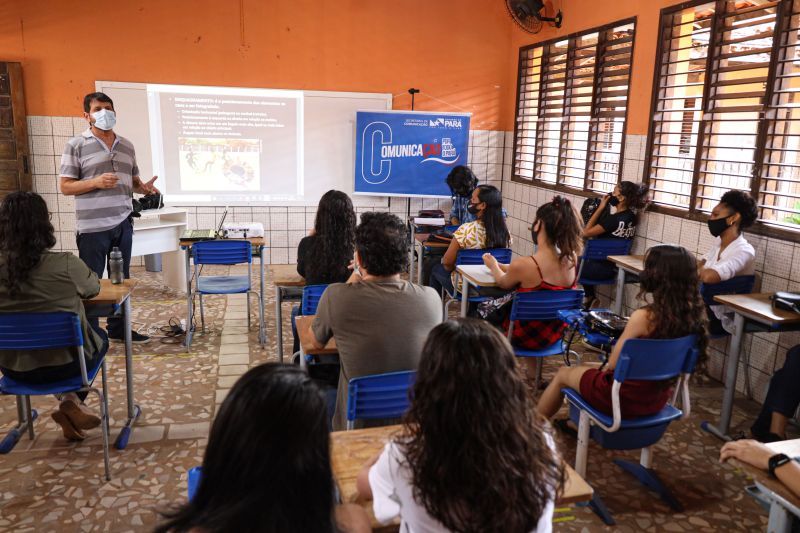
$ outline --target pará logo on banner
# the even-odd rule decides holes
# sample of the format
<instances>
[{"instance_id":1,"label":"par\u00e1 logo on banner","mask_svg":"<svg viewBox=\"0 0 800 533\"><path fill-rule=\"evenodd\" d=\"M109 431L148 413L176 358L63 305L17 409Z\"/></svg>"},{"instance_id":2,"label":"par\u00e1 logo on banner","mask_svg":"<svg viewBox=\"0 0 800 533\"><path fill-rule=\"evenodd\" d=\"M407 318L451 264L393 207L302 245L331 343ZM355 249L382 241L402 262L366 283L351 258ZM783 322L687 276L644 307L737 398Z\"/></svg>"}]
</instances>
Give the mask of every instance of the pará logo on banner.
<instances>
[{"instance_id":1,"label":"par\u00e1 logo on banner","mask_svg":"<svg viewBox=\"0 0 800 533\"><path fill-rule=\"evenodd\" d=\"M429 126L439 128L437 127L452 128L461 128L462 126L461 119L448 119L439 117L435 119L429 119Z\"/></svg>"}]
</instances>

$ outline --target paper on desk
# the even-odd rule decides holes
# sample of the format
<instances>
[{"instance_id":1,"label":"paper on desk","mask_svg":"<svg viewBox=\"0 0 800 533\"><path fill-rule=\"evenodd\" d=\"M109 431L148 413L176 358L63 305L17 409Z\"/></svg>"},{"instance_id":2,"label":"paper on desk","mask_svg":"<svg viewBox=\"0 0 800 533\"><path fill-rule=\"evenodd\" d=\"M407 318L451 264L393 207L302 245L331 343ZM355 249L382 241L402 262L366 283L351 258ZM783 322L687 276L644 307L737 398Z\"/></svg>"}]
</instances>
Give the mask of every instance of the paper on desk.
<instances>
[{"instance_id":1,"label":"paper on desk","mask_svg":"<svg viewBox=\"0 0 800 533\"><path fill-rule=\"evenodd\" d=\"M413 222L418 225L445 226L445 218L432 218L416 217Z\"/></svg>"},{"instance_id":2,"label":"paper on desk","mask_svg":"<svg viewBox=\"0 0 800 533\"><path fill-rule=\"evenodd\" d=\"M800 439L793 439L791 440L779 441L766 444L766 446L776 453L783 453L794 458L800 457Z\"/></svg>"}]
</instances>

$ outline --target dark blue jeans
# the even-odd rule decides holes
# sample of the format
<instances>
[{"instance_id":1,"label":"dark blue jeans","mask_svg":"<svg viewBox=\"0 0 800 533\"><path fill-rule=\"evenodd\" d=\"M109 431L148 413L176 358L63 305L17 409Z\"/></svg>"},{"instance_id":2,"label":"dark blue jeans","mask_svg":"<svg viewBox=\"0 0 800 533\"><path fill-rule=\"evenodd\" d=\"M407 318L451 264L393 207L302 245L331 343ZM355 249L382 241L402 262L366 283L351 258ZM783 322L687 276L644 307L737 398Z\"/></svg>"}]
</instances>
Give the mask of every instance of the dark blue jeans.
<instances>
[{"instance_id":1,"label":"dark blue jeans","mask_svg":"<svg viewBox=\"0 0 800 533\"><path fill-rule=\"evenodd\" d=\"M451 272L448 272L441 263L434 265L431 273L428 285L436 290L437 294L441 295L443 287L448 292L452 294L454 291L451 278Z\"/></svg>"},{"instance_id":2,"label":"dark blue jeans","mask_svg":"<svg viewBox=\"0 0 800 533\"><path fill-rule=\"evenodd\" d=\"M118 247L122 254L123 260L123 272L125 280L130 278L130 267L133 230L132 220L128 218L114 228L102 232L78 234L76 238L80 258L99 278L103 277L104 270L108 267L109 256L114 247ZM123 329L124 325L121 317L110 317L107 321L107 327L109 338L121 338L125 335ZM97 319L89 319L96 324Z\"/></svg>"},{"instance_id":3,"label":"dark blue jeans","mask_svg":"<svg viewBox=\"0 0 800 533\"><path fill-rule=\"evenodd\" d=\"M586 260L583 265L581 272L581 278L589 280L605 280L610 278L614 278L617 274L617 267L609 261L601 260ZM583 285L585 297L593 299L596 295L596 285Z\"/></svg>"},{"instance_id":4,"label":"dark blue jeans","mask_svg":"<svg viewBox=\"0 0 800 533\"><path fill-rule=\"evenodd\" d=\"M777 370L771 379L769 388L761 412L752 427L753 434L763 434L769 432L772 413L777 412L789 418L793 417L800 403L800 364L800 344L790 349L787 353L783 367Z\"/></svg>"}]
</instances>

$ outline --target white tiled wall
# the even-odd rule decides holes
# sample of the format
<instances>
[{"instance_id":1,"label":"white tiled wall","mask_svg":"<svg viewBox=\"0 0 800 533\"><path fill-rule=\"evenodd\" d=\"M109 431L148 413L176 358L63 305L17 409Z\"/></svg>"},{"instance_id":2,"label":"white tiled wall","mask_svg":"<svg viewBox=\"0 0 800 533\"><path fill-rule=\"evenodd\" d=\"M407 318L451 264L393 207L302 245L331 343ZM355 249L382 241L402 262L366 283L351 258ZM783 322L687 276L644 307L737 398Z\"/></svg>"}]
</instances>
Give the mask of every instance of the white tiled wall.
<instances>
[{"instance_id":1,"label":"white tiled wall","mask_svg":"<svg viewBox=\"0 0 800 533\"><path fill-rule=\"evenodd\" d=\"M768 382L775 368L782 365L787 349L800 343L800 333L763 334L746 335L737 388L745 393L745 382L749 378L750 394L761 403L764 399ZM800 291L800 243L747 233L746 237L756 250L757 289L766 292L780 290ZM552 198L554 191L510 181L511 163L512 133L507 131L503 178L503 193L505 206L510 214L510 229L513 236L515 253L523 255L532 253L533 246L528 228L534 217L536 207ZM704 223L656 213L645 213L641 218L631 253L643 253L649 247L659 243L678 243L700 257L710 248L713 240ZM646 136L627 135L623 166L623 179L640 182L643 175L646 144ZM709 360L709 372L718 379L722 378L728 341L722 338L712 344ZM635 298L639 285L627 285L625 292L625 306L628 313L639 306ZM613 287L603 287L598 290L607 305ZM580 195L565 195L579 208L585 199Z\"/></svg>"},{"instance_id":2,"label":"white tiled wall","mask_svg":"<svg viewBox=\"0 0 800 533\"><path fill-rule=\"evenodd\" d=\"M80 134L87 127L83 118L63 117L29 116L28 120L34 179L34 190L44 197L53 215L53 222L57 230L57 250L77 252L75 240L75 222L74 199L59 193L57 187L61 153L67 140L72 136ZM229 210L229 220L259 222L263 223L267 236L270 263L295 263L297 243L313 226L316 207L274 207L255 206L251 207L235 207ZM469 162L481 182L501 187L505 154L506 138L504 132L479 130L470 132L469 151ZM223 212L223 207L197 206L187 208L190 229L216 227ZM433 199L411 199L412 214L422 208L449 211L450 201ZM395 198L388 209L402 217L406 214L407 204L405 199ZM134 258L133 265L142 265L142 258ZM358 213L378 208L357 208Z\"/></svg>"}]
</instances>

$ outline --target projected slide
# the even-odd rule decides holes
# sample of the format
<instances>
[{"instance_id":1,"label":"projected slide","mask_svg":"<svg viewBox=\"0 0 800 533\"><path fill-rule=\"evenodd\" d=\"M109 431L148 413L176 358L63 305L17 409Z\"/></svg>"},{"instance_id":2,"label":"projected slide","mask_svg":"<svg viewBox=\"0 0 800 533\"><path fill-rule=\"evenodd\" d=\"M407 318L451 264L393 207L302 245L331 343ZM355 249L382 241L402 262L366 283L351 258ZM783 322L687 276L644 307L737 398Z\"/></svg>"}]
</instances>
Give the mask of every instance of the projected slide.
<instances>
[{"instance_id":1,"label":"projected slide","mask_svg":"<svg viewBox=\"0 0 800 533\"><path fill-rule=\"evenodd\" d=\"M155 85L147 85L151 138L160 142L153 142L153 167L157 174L165 178L160 183L167 202L252 202L296 199L303 197L303 92L256 89Z\"/></svg>"}]
</instances>

